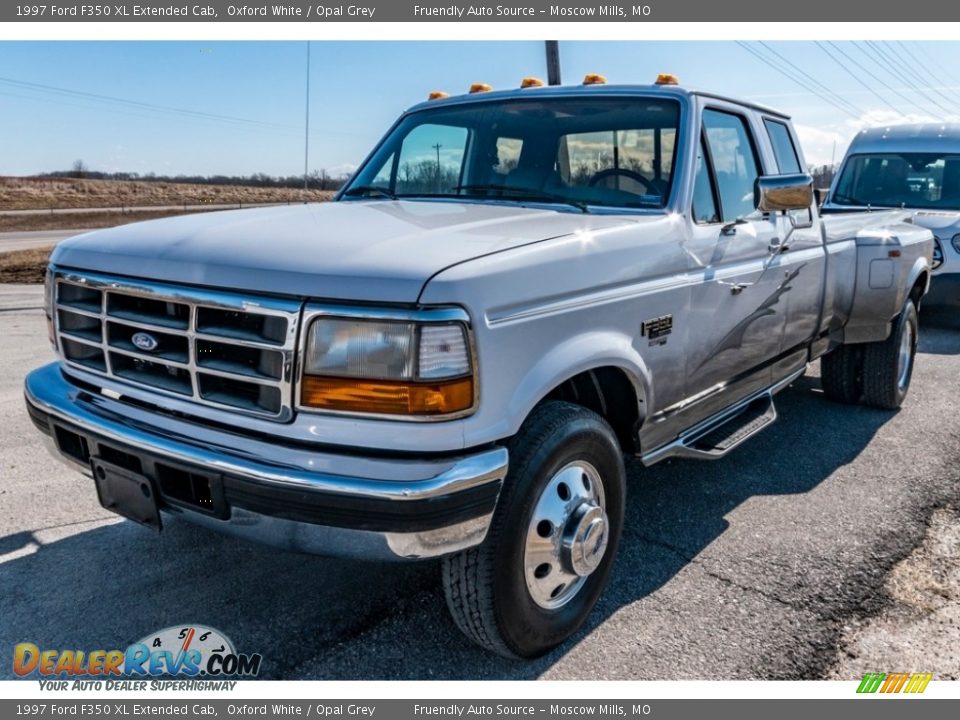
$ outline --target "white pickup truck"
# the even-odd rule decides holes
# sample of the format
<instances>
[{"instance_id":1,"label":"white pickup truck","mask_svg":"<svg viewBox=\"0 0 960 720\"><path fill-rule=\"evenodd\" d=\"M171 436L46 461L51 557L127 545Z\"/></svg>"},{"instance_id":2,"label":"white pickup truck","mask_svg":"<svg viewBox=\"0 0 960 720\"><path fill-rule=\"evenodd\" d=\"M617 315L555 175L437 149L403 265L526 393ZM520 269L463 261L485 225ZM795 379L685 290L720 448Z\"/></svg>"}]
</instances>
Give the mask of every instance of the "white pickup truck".
<instances>
[{"instance_id":1,"label":"white pickup truck","mask_svg":"<svg viewBox=\"0 0 960 720\"><path fill-rule=\"evenodd\" d=\"M822 221L791 123L777 111L677 86L669 75L652 86L609 86L593 75L583 87L537 87L436 96L403 114L332 203L184 216L93 232L63 242L52 255L45 291L49 334L59 359L26 377L28 413L61 458L91 476L102 505L156 530L173 515L243 538L301 551L364 558L441 558L445 594L456 624L476 643L509 657L535 657L564 641L581 626L606 585L623 530L628 457L632 473L670 457L720 459L775 420L774 397L821 355L825 394L838 400L896 409L908 391L917 339L917 306L929 286L933 243L930 231L900 221L900 213L851 213Z\"/></svg>"},{"instance_id":2,"label":"white pickup truck","mask_svg":"<svg viewBox=\"0 0 960 720\"><path fill-rule=\"evenodd\" d=\"M865 209L880 210L893 208L910 210L910 222L933 231L935 240L930 292L924 301L928 305L960 306L960 123L926 123L872 128L861 131L853 139L822 208L822 214L861 212Z\"/></svg>"}]
</instances>

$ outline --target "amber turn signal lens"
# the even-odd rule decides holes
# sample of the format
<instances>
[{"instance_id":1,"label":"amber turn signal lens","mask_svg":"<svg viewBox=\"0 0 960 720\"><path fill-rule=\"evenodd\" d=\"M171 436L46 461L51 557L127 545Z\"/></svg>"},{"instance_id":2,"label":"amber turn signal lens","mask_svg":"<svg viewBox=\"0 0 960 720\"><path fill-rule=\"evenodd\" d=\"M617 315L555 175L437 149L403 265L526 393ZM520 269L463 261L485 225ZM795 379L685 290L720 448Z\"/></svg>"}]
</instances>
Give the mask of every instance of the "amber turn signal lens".
<instances>
[{"instance_id":1,"label":"amber turn signal lens","mask_svg":"<svg viewBox=\"0 0 960 720\"><path fill-rule=\"evenodd\" d=\"M606 84L607 81L605 76L601 74L595 73L588 73L584 78L583 85L599 85Z\"/></svg>"},{"instance_id":2,"label":"amber turn signal lens","mask_svg":"<svg viewBox=\"0 0 960 720\"><path fill-rule=\"evenodd\" d=\"M339 411L402 415L443 415L467 410L472 407L474 398L473 381L471 377L441 382L368 381L344 378L305 376L302 383L301 404L306 407Z\"/></svg>"}]
</instances>

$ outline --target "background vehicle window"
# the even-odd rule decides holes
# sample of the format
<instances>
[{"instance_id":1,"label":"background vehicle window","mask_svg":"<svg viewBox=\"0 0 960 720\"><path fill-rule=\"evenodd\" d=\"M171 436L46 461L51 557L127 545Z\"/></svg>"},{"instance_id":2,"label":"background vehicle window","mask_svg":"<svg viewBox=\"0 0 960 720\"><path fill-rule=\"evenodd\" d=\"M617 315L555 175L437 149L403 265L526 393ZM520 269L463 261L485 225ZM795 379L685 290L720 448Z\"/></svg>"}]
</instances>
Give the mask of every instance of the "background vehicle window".
<instances>
[{"instance_id":1,"label":"background vehicle window","mask_svg":"<svg viewBox=\"0 0 960 720\"><path fill-rule=\"evenodd\" d=\"M754 213L754 186L759 173L759 165L745 120L740 116L713 110L705 110L703 114L703 124L716 178L720 200L722 221L728 222Z\"/></svg>"},{"instance_id":2,"label":"background vehicle window","mask_svg":"<svg viewBox=\"0 0 960 720\"><path fill-rule=\"evenodd\" d=\"M710 173L704 141L702 137L698 147L694 184L694 192L692 208L694 222L706 224L715 223L720 221L715 199L713 183Z\"/></svg>"},{"instance_id":3,"label":"background vehicle window","mask_svg":"<svg viewBox=\"0 0 960 720\"><path fill-rule=\"evenodd\" d=\"M448 192L459 183L468 135L466 128L445 125L423 124L413 129L404 139L401 148L395 190L398 194L435 194Z\"/></svg>"},{"instance_id":4,"label":"background vehicle window","mask_svg":"<svg viewBox=\"0 0 960 720\"><path fill-rule=\"evenodd\" d=\"M862 206L944 209L960 209L960 155L950 155L931 153L887 153L883 154L853 156L845 162L835 191L831 197L832 201L842 204Z\"/></svg>"},{"instance_id":5,"label":"background vehicle window","mask_svg":"<svg viewBox=\"0 0 960 720\"><path fill-rule=\"evenodd\" d=\"M764 123L772 144L778 168L781 174L789 174L802 172L794 143L787 127L784 123L765 118Z\"/></svg>"}]
</instances>

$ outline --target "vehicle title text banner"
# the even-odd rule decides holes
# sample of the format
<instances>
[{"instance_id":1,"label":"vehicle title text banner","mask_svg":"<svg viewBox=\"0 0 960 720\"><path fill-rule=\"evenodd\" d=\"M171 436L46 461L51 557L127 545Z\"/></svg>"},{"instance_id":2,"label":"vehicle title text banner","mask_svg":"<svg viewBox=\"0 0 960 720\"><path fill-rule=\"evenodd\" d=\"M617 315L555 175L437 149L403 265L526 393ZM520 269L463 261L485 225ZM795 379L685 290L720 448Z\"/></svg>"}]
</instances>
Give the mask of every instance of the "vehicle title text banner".
<instances>
[{"instance_id":1,"label":"vehicle title text banner","mask_svg":"<svg viewBox=\"0 0 960 720\"><path fill-rule=\"evenodd\" d=\"M913 720L956 717L957 701L928 699L911 703L908 714L904 707L905 700L774 700L770 699L740 700L549 700L379 700L215 699L187 696L175 700L119 699L102 692L74 700L34 699L26 701L0 700L0 718L108 717L249 718L339 718L359 720L470 720L481 717L493 719L542 718L553 720L564 718L603 720L711 718L717 720L768 720L771 716L783 720L808 720L819 717L842 717L851 720L898 720L906 714Z\"/></svg>"},{"instance_id":2,"label":"vehicle title text banner","mask_svg":"<svg viewBox=\"0 0 960 720\"><path fill-rule=\"evenodd\" d=\"M388 0L361 2L353 4L321 4L304 0L287 0L283 2L238 4L216 0L196 4L176 1L89 3L67 2L5 3L0 8L0 22L293 22L321 23L328 22L607 22L641 23L646 22L803 22L813 20L837 22L859 22L864 20L865 5L861 2L838 2L834 0L808 0L803 3L778 3L760 0L643 0L639 3L606 4L579 0L556 2L533 0L491 4L452 3L439 0ZM915 0L905 3L888 0L874 0L868 4L870 22L944 22L960 20L960 3L945 3L940 0Z\"/></svg>"}]
</instances>

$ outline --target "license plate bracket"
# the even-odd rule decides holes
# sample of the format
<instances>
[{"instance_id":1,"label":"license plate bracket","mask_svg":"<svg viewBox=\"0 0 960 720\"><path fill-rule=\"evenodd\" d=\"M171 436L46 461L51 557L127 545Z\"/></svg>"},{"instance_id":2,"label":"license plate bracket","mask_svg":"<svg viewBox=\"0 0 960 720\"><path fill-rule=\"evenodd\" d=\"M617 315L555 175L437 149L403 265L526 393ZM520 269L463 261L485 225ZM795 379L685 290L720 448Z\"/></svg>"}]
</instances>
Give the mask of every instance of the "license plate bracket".
<instances>
[{"instance_id":1,"label":"license plate bracket","mask_svg":"<svg viewBox=\"0 0 960 720\"><path fill-rule=\"evenodd\" d=\"M154 530L160 532L162 526L154 483L148 477L113 464L95 456L90 461L100 503L104 508Z\"/></svg>"}]
</instances>

